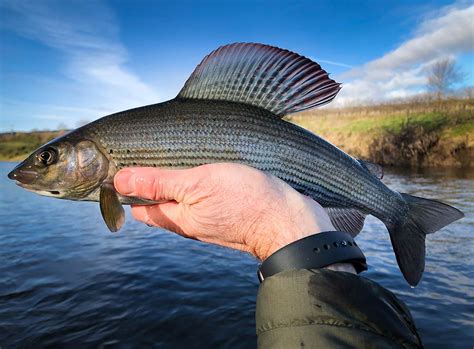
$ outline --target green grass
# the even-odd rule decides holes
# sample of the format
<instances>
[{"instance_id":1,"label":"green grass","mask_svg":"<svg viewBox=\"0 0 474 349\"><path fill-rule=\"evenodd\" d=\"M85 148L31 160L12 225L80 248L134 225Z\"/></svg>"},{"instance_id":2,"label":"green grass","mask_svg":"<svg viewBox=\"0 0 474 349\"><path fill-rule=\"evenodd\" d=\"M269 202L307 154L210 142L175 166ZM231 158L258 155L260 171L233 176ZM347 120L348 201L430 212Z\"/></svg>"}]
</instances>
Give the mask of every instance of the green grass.
<instances>
[{"instance_id":1,"label":"green grass","mask_svg":"<svg viewBox=\"0 0 474 349\"><path fill-rule=\"evenodd\" d=\"M383 130L388 130L396 132L400 131L403 126L407 123L409 123L421 126L428 131L438 130L448 124L448 118L444 115L440 113L426 113L428 114L413 115L406 117L393 117L388 120L389 122L383 125L381 125Z\"/></svg>"},{"instance_id":2,"label":"green grass","mask_svg":"<svg viewBox=\"0 0 474 349\"><path fill-rule=\"evenodd\" d=\"M445 130L447 135L456 136L462 136L473 132L474 124L474 120L471 114L465 113L457 115L447 115L440 112L432 112L410 115L383 115L352 117L341 117L337 118L329 117L314 117L306 116L302 118L296 117L292 119L292 121L319 134L337 133L371 135L376 135L384 132L388 130L395 132L400 131L403 125L407 122L422 126L428 131Z\"/></svg>"},{"instance_id":3,"label":"green grass","mask_svg":"<svg viewBox=\"0 0 474 349\"><path fill-rule=\"evenodd\" d=\"M474 120L473 122L464 124L456 125L451 128L448 130L446 130L448 138L449 137L456 137L469 136L474 137Z\"/></svg>"}]
</instances>

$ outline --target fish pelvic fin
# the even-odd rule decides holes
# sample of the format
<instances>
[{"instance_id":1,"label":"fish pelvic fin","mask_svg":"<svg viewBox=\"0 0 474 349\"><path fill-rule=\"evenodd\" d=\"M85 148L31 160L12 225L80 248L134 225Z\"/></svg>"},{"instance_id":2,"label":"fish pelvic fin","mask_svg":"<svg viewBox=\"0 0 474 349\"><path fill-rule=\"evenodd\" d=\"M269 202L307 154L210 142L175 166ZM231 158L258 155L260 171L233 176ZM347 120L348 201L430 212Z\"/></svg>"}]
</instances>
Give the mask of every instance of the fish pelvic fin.
<instances>
[{"instance_id":1,"label":"fish pelvic fin","mask_svg":"<svg viewBox=\"0 0 474 349\"><path fill-rule=\"evenodd\" d=\"M237 102L248 104L266 109L281 117L293 113L323 105L332 101L340 89L340 84L329 78L328 73L317 64L309 59L292 52L272 46L254 43L234 43L219 48L207 55L191 75L176 98L221 100Z\"/></svg>"},{"instance_id":2,"label":"fish pelvic fin","mask_svg":"<svg viewBox=\"0 0 474 349\"><path fill-rule=\"evenodd\" d=\"M462 212L455 208L446 204L436 201L401 193L408 205L409 210L407 216L397 224L387 225L397 262L403 275L408 283L412 286L416 286L419 282L422 276L425 265L425 236L432 233L465 216Z\"/></svg>"},{"instance_id":3,"label":"fish pelvic fin","mask_svg":"<svg viewBox=\"0 0 474 349\"><path fill-rule=\"evenodd\" d=\"M102 216L108 228L112 232L117 232L123 225L125 221L125 213L119 198L118 194L115 190L113 184L109 183L105 183L101 185L100 192L100 207Z\"/></svg>"}]
</instances>

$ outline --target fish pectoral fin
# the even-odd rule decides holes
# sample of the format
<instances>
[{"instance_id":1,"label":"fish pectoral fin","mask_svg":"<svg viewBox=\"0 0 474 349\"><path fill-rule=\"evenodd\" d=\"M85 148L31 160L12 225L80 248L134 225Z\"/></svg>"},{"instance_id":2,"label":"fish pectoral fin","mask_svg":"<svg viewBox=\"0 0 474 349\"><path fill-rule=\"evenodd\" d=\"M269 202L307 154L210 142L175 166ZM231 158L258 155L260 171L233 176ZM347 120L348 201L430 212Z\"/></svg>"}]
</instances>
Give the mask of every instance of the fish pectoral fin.
<instances>
[{"instance_id":1,"label":"fish pectoral fin","mask_svg":"<svg viewBox=\"0 0 474 349\"><path fill-rule=\"evenodd\" d=\"M132 196L125 196L118 194L119 196L119 200L122 204L123 205L154 205L169 202L169 200L159 200L157 201L153 200L149 200Z\"/></svg>"},{"instance_id":2,"label":"fish pectoral fin","mask_svg":"<svg viewBox=\"0 0 474 349\"><path fill-rule=\"evenodd\" d=\"M373 175L377 178L380 179L382 179L384 174L383 167L380 165L370 162L360 159L358 159L358 162L364 167Z\"/></svg>"},{"instance_id":3,"label":"fish pectoral fin","mask_svg":"<svg viewBox=\"0 0 474 349\"><path fill-rule=\"evenodd\" d=\"M326 207L325 208L328 214L332 223L337 230L348 232L354 237L363 229L364 223L366 215L358 210L353 208Z\"/></svg>"},{"instance_id":4,"label":"fish pectoral fin","mask_svg":"<svg viewBox=\"0 0 474 349\"><path fill-rule=\"evenodd\" d=\"M125 213L119 198L118 194L115 190L113 184L109 183L103 183L100 189L100 207L102 216L108 228L112 232L117 232L122 226L125 220Z\"/></svg>"},{"instance_id":5,"label":"fish pectoral fin","mask_svg":"<svg viewBox=\"0 0 474 349\"><path fill-rule=\"evenodd\" d=\"M207 55L196 68L176 98L182 98L216 100L222 100L243 103L266 109L280 117L297 112L323 105L332 101L340 89L340 84L329 78L328 73L322 69L320 65L311 60L290 51L267 45L252 43L235 43L221 47Z\"/></svg>"}]
</instances>

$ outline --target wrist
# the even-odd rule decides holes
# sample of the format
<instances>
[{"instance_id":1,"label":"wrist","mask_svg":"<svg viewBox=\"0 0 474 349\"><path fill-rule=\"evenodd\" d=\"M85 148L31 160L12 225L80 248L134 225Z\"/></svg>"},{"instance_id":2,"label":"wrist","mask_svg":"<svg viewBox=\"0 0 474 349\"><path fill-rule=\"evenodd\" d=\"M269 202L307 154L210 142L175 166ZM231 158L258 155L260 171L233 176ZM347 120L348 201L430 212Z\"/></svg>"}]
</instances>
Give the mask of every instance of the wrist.
<instances>
[{"instance_id":1,"label":"wrist","mask_svg":"<svg viewBox=\"0 0 474 349\"><path fill-rule=\"evenodd\" d=\"M270 234L266 233L272 238L263 240L264 244L257 250L255 254L257 258L263 261L278 250L296 241L311 235L317 234L326 231L332 231L336 230L331 222L327 213L322 206L310 198L297 194L301 197L303 205L298 208L295 213L291 214L291 219L284 221L274 220L280 224L275 223Z\"/></svg>"}]
</instances>

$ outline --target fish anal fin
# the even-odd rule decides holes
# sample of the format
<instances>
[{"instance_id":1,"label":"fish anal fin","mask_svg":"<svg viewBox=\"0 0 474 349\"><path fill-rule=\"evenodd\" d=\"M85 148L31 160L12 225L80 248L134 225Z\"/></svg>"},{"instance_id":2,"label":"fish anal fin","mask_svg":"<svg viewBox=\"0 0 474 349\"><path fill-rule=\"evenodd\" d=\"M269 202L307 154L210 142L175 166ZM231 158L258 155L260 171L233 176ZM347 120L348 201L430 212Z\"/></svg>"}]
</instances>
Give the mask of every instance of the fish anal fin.
<instances>
[{"instance_id":1,"label":"fish anal fin","mask_svg":"<svg viewBox=\"0 0 474 349\"><path fill-rule=\"evenodd\" d=\"M366 215L358 210L353 208L325 207L326 210L329 216L332 223L337 230L348 232L355 237L363 228Z\"/></svg>"},{"instance_id":2,"label":"fish anal fin","mask_svg":"<svg viewBox=\"0 0 474 349\"><path fill-rule=\"evenodd\" d=\"M382 179L384 175L383 167L380 165L370 162L360 159L358 159L359 163L364 167L372 174L377 178L380 179Z\"/></svg>"},{"instance_id":3,"label":"fish anal fin","mask_svg":"<svg viewBox=\"0 0 474 349\"><path fill-rule=\"evenodd\" d=\"M178 98L221 100L245 103L266 109L281 117L293 113L323 105L330 102L336 95L340 89L340 84L329 78L328 73L322 69L320 65L304 57L290 51L267 45L252 43L234 43L219 48L207 55L191 75L178 95Z\"/></svg>"},{"instance_id":4,"label":"fish anal fin","mask_svg":"<svg viewBox=\"0 0 474 349\"><path fill-rule=\"evenodd\" d=\"M119 198L118 194L115 190L113 184L109 183L105 183L101 185L100 192L100 207L102 216L108 228L112 232L117 232L122 226L125 220L125 213Z\"/></svg>"}]
</instances>

